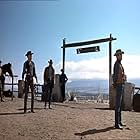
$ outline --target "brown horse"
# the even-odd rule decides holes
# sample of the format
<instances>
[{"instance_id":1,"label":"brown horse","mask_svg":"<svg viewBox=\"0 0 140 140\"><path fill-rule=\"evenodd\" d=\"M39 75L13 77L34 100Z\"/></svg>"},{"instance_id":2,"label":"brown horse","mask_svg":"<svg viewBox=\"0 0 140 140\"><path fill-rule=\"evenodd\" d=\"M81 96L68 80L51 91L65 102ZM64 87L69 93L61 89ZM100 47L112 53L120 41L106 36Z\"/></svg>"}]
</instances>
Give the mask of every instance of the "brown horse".
<instances>
[{"instance_id":1,"label":"brown horse","mask_svg":"<svg viewBox=\"0 0 140 140\"><path fill-rule=\"evenodd\" d=\"M4 64L4 65L0 67L0 90L1 102L5 101L3 99L4 84L5 82L5 76L7 72L13 79L13 73L11 68L11 64L9 62L8 64Z\"/></svg>"}]
</instances>

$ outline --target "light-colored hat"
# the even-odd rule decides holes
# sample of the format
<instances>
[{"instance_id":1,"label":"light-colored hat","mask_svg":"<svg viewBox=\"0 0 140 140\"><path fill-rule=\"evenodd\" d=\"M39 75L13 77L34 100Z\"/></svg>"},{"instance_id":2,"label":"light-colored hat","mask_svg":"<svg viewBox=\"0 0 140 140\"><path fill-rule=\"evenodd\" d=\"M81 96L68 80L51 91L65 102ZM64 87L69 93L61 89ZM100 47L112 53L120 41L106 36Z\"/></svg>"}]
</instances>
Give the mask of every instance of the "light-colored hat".
<instances>
[{"instance_id":1,"label":"light-colored hat","mask_svg":"<svg viewBox=\"0 0 140 140\"><path fill-rule=\"evenodd\" d=\"M116 56L119 54L124 54L123 50L122 52L121 49L116 50L116 53L113 55Z\"/></svg>"}]
</instances>

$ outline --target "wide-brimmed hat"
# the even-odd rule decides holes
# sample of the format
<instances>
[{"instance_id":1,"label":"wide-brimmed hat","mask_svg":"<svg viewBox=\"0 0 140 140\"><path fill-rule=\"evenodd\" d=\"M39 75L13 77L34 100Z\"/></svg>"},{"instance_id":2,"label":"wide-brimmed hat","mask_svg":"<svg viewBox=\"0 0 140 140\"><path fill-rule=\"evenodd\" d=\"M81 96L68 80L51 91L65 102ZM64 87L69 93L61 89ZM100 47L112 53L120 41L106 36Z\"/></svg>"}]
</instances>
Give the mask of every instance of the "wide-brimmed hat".
<instances>
[{"instance_id":1,"label":"wide-brimmed hat","mask_svg":"<svg viewBox=\"0 0 140 140\"><path fill-rule=\"evenodd\" d=\"M25 55L26 56L34 54L30 51L28 51Z\"/></svg>"},{"instance_id":2,"label":"wide-brimmed hat","mask_svg":"<svg viewBox=\"0 0 140 140\"><path fill-rule=\"evenodd\" d=\"M119 54L124 54L124 52L120 49L116 50L116 51L114 55L115 56L117 56Z\"/></svg>"},{"instance_id":3,"label":"wide-brimmed hat","mask_svg":"<svg viewBox=\"0 0 140 140\"><path fill-rule=\"evenodd\" d=\"M10 67L13 65L10 63L6 64Z\"/></svg>"},{"instance_id":4,"label":"wide-brimmed hat","mask_svg":"<svg viewBox=\"0 0 140 140\"><path fill-rule=\"evenodd\" d=\"M49 64L53 64L53 62L51 58L48 62Z\"/></svg>"}]
</instances>

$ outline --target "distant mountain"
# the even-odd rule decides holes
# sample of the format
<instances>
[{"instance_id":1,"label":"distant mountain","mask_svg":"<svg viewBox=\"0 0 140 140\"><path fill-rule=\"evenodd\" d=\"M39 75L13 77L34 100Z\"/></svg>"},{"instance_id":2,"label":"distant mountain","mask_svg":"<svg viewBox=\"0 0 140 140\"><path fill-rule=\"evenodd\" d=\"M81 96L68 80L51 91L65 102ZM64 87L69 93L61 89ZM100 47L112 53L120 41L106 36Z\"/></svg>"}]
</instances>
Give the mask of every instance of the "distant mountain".
<instances>
[{"instance_id":1,"label":"distant mountain","mask_svg":"<svg viewBox=\"0 0 140 140\"><path fill-rule=\"evenodd\" d=\"M91 79L93 80L89 79L91 80L85 79L81 79L83 80L71 80L71 82L68 82L66 85L66 91L75 92L82 96L90 96L101 93L103 94L107 94L109 93L109 89L108 88L109 82L108 80L100 79ZM140 79L138 78L134 78L136 79L128 79L127 82L129 82L134 83L136 87L140 87ZM10 85L6 85L5 88L5 90L9 90L8 89L12 90L11 88L13 87ZM18 85L15 85L14 87L14 91L18 91ZM39 89L40 93L42 91L41 86ZM16 95L19 93L15 92Z\"/></svg>"},{"instance_id":2,"label":"distant mountain","mask_svg":"<svg viewBox=\"0 0 140 140\"><path fill-rule=\"evenodd\" d=\"M108 94L108 80L98 79L90 80L84 79L86 80L74 80L68 83L67 84L67 90L70 91L74 91L80 93L80 95L86 95L84 94L89 95L100 93L104 93Z\"/></svg>"},{"instance_id":3,"label":"distant mountain","mask_svg":"<svg viewBox=\"0 0 140 140\"><path fill-rule=\"evenodd\" d=\"M128 82L134 83L136 87L140 87L140 78L136 78L134 79L128 79Z\"/></svg>"},{"instance_id":4,"label":"distant mountain","mask_svg":"<svg viewBox=\"0 0 140 140\"><path fill-rule=\"evenodd\" d=\"M109 82L108 80L100 79L96 79L90 80L84 79L86 80L72 80L71 82L67 83L67 86L66 87L67 91L71 91L76 92L79 94L83 96L84 95L88 95L86 96L90 95L102 93L103 94L108 94L109 92ZM140 79L136 78L138 79L134 78L136 79L128 79L127 82L129 82L135 84L136 87L140 87Z\"/></svg>"}]
</instances>

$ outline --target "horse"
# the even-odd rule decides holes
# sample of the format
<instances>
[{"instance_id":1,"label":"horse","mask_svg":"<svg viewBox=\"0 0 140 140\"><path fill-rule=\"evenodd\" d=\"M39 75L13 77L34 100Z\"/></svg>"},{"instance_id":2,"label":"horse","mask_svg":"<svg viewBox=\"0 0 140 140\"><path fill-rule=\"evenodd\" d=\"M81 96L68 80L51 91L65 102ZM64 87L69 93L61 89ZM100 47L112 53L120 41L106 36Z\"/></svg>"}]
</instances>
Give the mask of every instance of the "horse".
<instances>
[{"instance_id":1,"label":"horse","mask_svg":"<svg viewBox=\"0 0 140 140\"><path fill-rule=\"evenodd\" d=\"M8 73L11 78L13 78L13 73L11 68L11 64L9 62L8 64L4 64L4 65L0 67L0 90L1 102L5 101L3 100L3 96L4 86L6 73Z\"/></svg>"}]
</instances>

